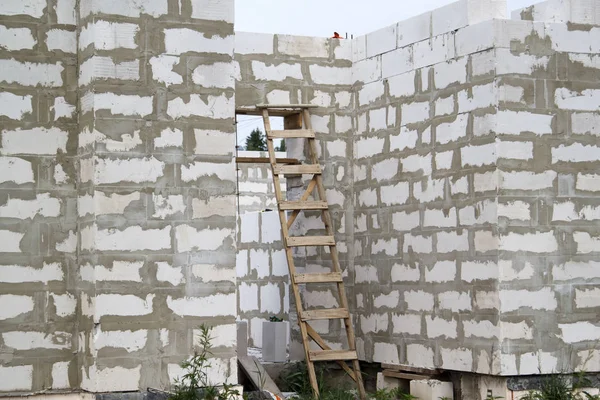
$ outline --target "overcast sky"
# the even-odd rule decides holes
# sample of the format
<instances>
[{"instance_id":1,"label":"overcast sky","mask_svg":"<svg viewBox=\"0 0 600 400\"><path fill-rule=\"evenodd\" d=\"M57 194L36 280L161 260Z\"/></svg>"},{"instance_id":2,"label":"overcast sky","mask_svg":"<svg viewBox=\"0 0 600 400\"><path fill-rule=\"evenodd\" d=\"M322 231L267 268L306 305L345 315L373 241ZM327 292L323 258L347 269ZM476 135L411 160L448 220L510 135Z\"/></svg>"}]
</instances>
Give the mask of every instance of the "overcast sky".
<instances>
[{"instance_id":1,"label":"overcast sky","mask_svg":"<svg viewBox=\"0 0 600 400\"><path fill-rule=\"evenodd\" d=\"M336 31L343 35L347 33L348 37L362 35L453 2L457 0L296 0L235 0L235 30L240 31L329 37ZM261 118L239 117L238 144L243 145L249 132L257 126L264 131ZM525 7L543 0L507 0L509 10Z\"/></svg>"},{"instance_id":2,"label":"overcast sky","mask_svg":"<svg viewBox=\"0 0 600 400\"><path fill-rule=\"evenodd\" d=\"M331 36L334 31L344 34L362 35L453 2L457 0L295 0L235 0L235 30L250 32L277 33L311 36ZM509 10L525 7L543 0L507 0Z\"/></svg>"}]
</instances>

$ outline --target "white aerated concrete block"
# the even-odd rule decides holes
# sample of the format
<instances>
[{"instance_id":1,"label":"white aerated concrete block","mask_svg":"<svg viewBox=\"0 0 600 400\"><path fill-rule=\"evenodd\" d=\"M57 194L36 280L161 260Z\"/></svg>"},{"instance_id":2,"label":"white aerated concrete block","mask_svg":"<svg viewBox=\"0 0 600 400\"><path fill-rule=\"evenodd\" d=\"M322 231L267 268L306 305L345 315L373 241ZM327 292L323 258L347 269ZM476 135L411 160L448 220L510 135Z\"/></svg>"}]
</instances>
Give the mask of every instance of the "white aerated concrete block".
<instances>
[{"instance_id":1,"label":"white aerated concrete block","mask_svg":"<svg viewBox=\"0 0 600 400\"><path fill-rule=\"evenodd\" d=\"M412 380L410 383L410 394L419 399L426 400L437 400L441 398L452 400L453 398L453 386L451 382L443 382L435 380Z\"/></svg>"},{"instance_id":2,"label":"white aerated concrete block","mask_svg":"<svg viewBox=\"0 0 600 400\"><path fill-rule=\"evenodd\" d=\"M79 49L82 50L93 44L96 49L105 50L112 50L121 48L132 49L137 48L136 39L140 28L137 24L110 22L101 20L97 20L82 27L79 39Z\"/></svg>"},{"instance_id":3,"label":"white aerated concrete block","mask_svg":"<svg viewBox=\"0 0 600 400\"><path fill-rule=\"evenodd\" d=\"M274 35L270 34L260 33L236 32L235 35L235 53L244 55L255 54L266 54L268 55L273 53L274 45Z\"/></svg>"},{"instance_id":4,"label":"white aerated concrete block","mask_svg":"<svg viewBox=\"0 0 600 400\"><path fill-rule=\"evenodd\" d=\"M432 349L420 344L407 344L407 360L409 364L416 367L427 368L434 368L434 352Z\"/></svg>"},{"instance_id":5,"label":"white aerated concrete block","mask_svg":"<svg viewBox=\"0 0 600 400\"><path fill-rule=\"evenodd\" d=\"M63 85L62 77L61 75L64 69L63 64L59 62L52 64L20 62L13 58L0 60L0 70L2 70L2 81L10 84L14 83L25 86L35 86L39 85L45 87L59 87Z\"/></svg>"},{"instance_id":6,"label":"white aerated concrete block","mask_svg":"<svg viewBox=\"0 0 600 400\"><path fill-rule=\"evenodd\" d=\"M423 14L407 19L398 23L396 29L398 37L397 40L397 46L400 48L430 38L431 34L431 27L432 13L428 12Z\"/></svg>"},{"instance_id":7,"label":"white aerated concrete block","mask_svg":"<svg viewBox=\"0 0 600 400\"><path fill-rule=\"evenodd\" d=\"M52 29L47 32L47 39L46 43L49 50L53 51L58 50L62 51L66 53L76 53L77 49L76 38L76 32L58 29Z\"/></svg>"},{"instance_id":8,"label":"white aerated concrete block","mask_svg":"<svg viewBox=\"0 0 600 400\"><path fill-rule=\"evenodd\" d=\"M168 2L164 0L155 1L141 0L130 0L114 1L94 2L85 8L85 11L82 10L81 14L81 18L87 17L92 12L97 13L110 14L131 17L138 18L144 13L156 18L168 13Z\"/></svg>"},{"instance_id":9,"label":"white aerated concrete block","mask_svg":"<svg viewBox=\"0 0 600 400\"><path fill-rule=\"evenodd\" d=\"M71 349L71 333L56 331L50 334L44 332L26 331L28 332L14 331L2 333L3 342L6 347L18 350L47 349Z\"/></svg>"},{"instance_id":10,"label":"white aerated concrete block","mask_svg":"<svg viewBox=\"0 0 600 400\"><path fill-rule=\"evenodd\" d=\"M328 58L329 56L330 41L326 38L308 37L284 35L277 35L278 41L278 52L282 54L301 57L305 58L308 57Z\"/></svg>"},{"instance_id":11,"label":"white aerated concrete block","mask_svg":"<svg viewBox=\"0 0 600 400\"><path fill-rule=\"evenodd\" d=\"M367 47L367 58L373 57L377 55L385 53L395 49L397 40L396 25L393 25L386 27L370 33L366 35Z\"/></svg>"},{"instance_id":12,"label":"white aerated concrete block","mask_svg":"<svg viewBox=\"0 0 600 400\"><path fill-rule=\"evenodd\" d=\"M451 33L442 35L435 36L428 40L426 40L416 43L412 46L413 50L413 54L414 68L420 68L436 64L450 60L456 56L455 49L455 37L454 33Z\"/></svg>"},{"instance_id":13,"label":"white aerated concrete block","mask_svg":"<svg viewBox=\"0 0 600 400\"><path fill-rule=\"evenodd\" d=\"M108 79L131 80L139 80L140 76L139 67L139 61L132 61L117 63L115 63L111 57L94 56L83 62L80 66L79 85L82 86L89 84L95 80ZM100 104L94 105L98 108L101 108Z\"/></svg>"},{"instance_id":14,"label":"white aerated concrete block","mask_svg":"<svg viewBox=\"0 0 600 400\"><path fill-rule=\"evenodd\" d=\"M562 332L562 336L565 343L575 343L587 341L596 341L600 339L600 327L596 326L596 325L586 321L581 321L583 322L579 322L568 324L559 324L559 328Z\"/></svg>"},{"instance_id":15,"label":"white aerated concrete block","mask_svg":"<svg viewBox=\"0 0 600 400\"><path fill-rule=\"evenodd\" d=\"M182 316L211 317L222 316L230 316L232 317L236 315L236 296L234 292L230 294L221 294L209 295L201 297L195 297L173 298L170 296L167 297L167 306L176 314Z\"/></svg>"},{"instance_id":16,"label":"white aerated concrete block","mask_svg":"<svg viewBox=\"0 0 600 400\"><path fill-rule=\"evenodd\" d=\"M167 54L174 55L180 55L187 52L223 54L233 55L234 45L234 35L223 37L219 35L213 35L208 39L203 32L198 31L187 28L173 28L164 30L165 38L165 49Z\"/></svg>"},{"instance_id":17,"label":"white aerated concrete block","mask_svg":"<svg viewBox=\"0 0 600 400\"><path fill-rule=\"evenodd\" d=\"M214 21L220 21L230 23L232 24L234 19L234 0L192 0L192 18Z\"/></svg>"},{"instance_id":18,"label":"white aerated concrete block","mask_svg":"<svg viewBox=\"0 0 600 400\"><path fill-rule=\"evenodd\" d=\"M36 45L37 41L33 36L31 30L28 28L10 28L0 25L0 49L4 49L10 51L14 51L28 49L32 49Z\"/></svg>"},{"instance_id":19,"label":"white aerated concrete block","mask_svg":"<svg viewBox=\"0 0 600 400\"><path fill-rule=\"evenodd\" d=\"M23 314L33 311L34 307L34 303L33 298L29 296L19 295L6 294L4 295L0 295L0 320L4 320L14 318Z\"/></svg>"},{"instance_id":20,"label":"white aerated concrete block","mask_svg":"<svg viewBox=\"0 0 600 400\"><path fill-rule=\"evenodd\" d=\"M352 83L360 82L367 83L380 80L382 76L382 68L381 57L377 56L377 57L370 58L356 62L352 65Z\"/></svg>"},{"instance_id":21,"label":"white aerated concrete block","mask_svg":"<svg viewBox=\"0 0 600 400\"><path fill-rule=\"evenodd\" d=\"M23 365L21 366L0 366L0 375L3 379L0 379L0 390L6 392L32 390L33 369L33 365ZM2 8L0 6L0 12L2 12Z\"/></svg>"},{"instance_id":22,"label":"white aerated concrete block","mask_svg":"<svg viewBox=\"0 0 600 400\"><path fill-rule=\"evenodd\" d=\"M414 70L413 57L413 46L401 48L383 54L381 58L382 66L382 75L383 79L393 76L406 73Z\"/></svg>"},{"instance_id":23,"label":"white aerated concrete block","mask_svg":"<svg viewBox=\"0 0 600 400\"><path fill-rule=\"evenodd\" d=\"M469 292L462 293L453 291L440 293L438 296L440 308L452 310L453 312L468 311L472 311L471 300L471 293Z\"/></svg>"},{"instance_id":24,"label":"white aerated concrete block","mask_svg":"<svg viewBox=\"0 0 600 400\"><path fill-rule=\"evenodd\" d=\"M167 114L175 119L196 116L218 119L228 119L235 115L235 107L234 98L223 94L219 96L210 95L206 96L206 101L204 100L205 96L201 96L197 94L193 94L189 96L189 101L185 101L179 97L169 101L167 108ZM151 101L153 97L148 97ZM150 112L153 110L150 107Z\"/></svg>"},{"instance_id":25,"label":"white aerated concrete block","mask_svg":"<svg viewBox=\"0 0 600 400\"><path fill-rule=\"evenodd\" d=\"M12 16L13 15L27 15L35 18L39 18L43 16L43 11L47 6L47 2L43 0L29 0L19 1L10 0L4 1L0 5L0 15Z\"/></svg>"},{"instance_id":26,"label":"white aerated concrete block","mask_svg":"<svg viewBox=\"0 0 600 400\"><path fill-rule=\"evenodd\" d=\"M32 95L27 95L21 96L13 94L9 92L0 92L0 116L5 116L11 119L16 120L20 120L25 114L29 114L33 112L32 105Z\"/></svg>"}]
</instances>

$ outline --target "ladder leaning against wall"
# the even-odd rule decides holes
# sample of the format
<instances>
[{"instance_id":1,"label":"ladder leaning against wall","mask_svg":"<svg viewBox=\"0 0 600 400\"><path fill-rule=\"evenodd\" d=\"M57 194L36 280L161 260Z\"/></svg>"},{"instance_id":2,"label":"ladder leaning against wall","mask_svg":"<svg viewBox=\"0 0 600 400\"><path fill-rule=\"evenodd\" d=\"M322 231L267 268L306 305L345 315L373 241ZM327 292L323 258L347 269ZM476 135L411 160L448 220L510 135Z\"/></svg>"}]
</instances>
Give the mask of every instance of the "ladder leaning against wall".
<instances>
[{"instance_id":1,"label":"ladder leaning against wall","mask_svg":"<svg viewBox=\"0 0 600 400\"><path fill-rule=\"evenodd\" d=\"M339 261L331 217L322 178L322 169L318 160L315 134L312 128L309 109L316 107L312 105L261 105L255 107L261 110L265 127L269 157L278 207L283 239L289 270L310 381L315 397L319 398L314 362L321 361L337 361L356 383L361 399L365 400L366 396L356 349L355 338ZM329 248L332 262L332 271L328 273L315 273L297 274L291 248L300 246L324 246ZM340 308L328 309L303 310L298 284L328 283L337 285L340 304ZM273 140L279 139L298 138L306 139L308 143L308 164L294 165L279 164L276 158ZM345 350L332 350L309 323L311 320L343 319L349 347ZM301 211L321 211L325 228L326 236L290 236L289 230ZM283 197L280 185L280 175L313 175L306 189L300 200L288 201ZM297 129L271 130L269 111L280 116L282 112L298 115ZM310 349L311 339L323 350L317 351ZM317 200L308 200L312 196ZM315 188L317 196L313 195ZM289 216L285 212L290 212Z\"/></svg>"}]
</instances>

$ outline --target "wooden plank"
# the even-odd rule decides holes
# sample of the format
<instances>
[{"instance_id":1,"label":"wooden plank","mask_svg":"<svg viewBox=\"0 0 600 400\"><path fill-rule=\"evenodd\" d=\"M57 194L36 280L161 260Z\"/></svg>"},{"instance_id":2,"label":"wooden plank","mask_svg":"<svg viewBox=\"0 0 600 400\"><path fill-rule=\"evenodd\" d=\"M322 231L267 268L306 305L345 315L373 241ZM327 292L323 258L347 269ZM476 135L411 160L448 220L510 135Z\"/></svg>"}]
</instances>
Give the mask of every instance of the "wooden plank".
<instances>
[{"instance_id":1,"label":"wooden plank","mask_svg":"<svg viewBox=\"0 0 600 400\"><path fill-rule=\"evenodd\" d=\"M235 159L237 164L253 164L270 163L270 159L267 157L236 157ZM290 158L277 158L276 161L277 164L282 164L299 165L300 161L298 159Z\"/></svg>"},{"instance_id":2,"label":"wooden plank","mask_svg":"<svg viewBox=\"0 0 600 400\"><path fill-rule=\"evenodd\" d=\"M349 314L348 310L343 308L337 309L329 309L307 310L303 311L300 318L304 321L313 320L319 320L338 319L349 318Z\"/></svg>"},{"instance_id":3,"label":"wooden plank","mask_svg":"<svg viewBox=\"0 0 600 400\"><path fill-rule=\"evenodd\" d=\"M272 109L269 114L269 116L274 117L284 117L295 116L301 114L301 110L295 109ZM250 108L246 108L242 107L235 110L237 115L262 115L262 109L258 109L254 107Z\"/></svg>"},{"instance_id":4,"label":"wooden plank","mask_svg":"<svg viewBox=\"0 0 600 400\"><path fill-rule=\"evenodd\" d=\"M318 108L319 106L318 105L310 104L258 104L257 103L256 108L261 109L299 109Z\"/></svg>"},{"instance_id":5,"label":"wooden plank","mask_svg":"<svg viewBox=\"0 0 600 400\"><path fill-rule=\"evenodd\" d=\"M310 361L326 361L349 360L357 360L357 355L356 351L350 350L324 350L320 351L310 351L309 353Z\"/></svg>"},{"instance_id":6,"label":"wooden plank","mask_svg":"<svg viewBox=\"0 0 600 400\"><path fill-rule=\"evenodd\" d=\"M256 358L248 356L238 355L238 363L245 374L250 380L257 390L267 390L270 392L279 396L283 396L283 394Z\"/></svg>"},{"instance_id":7,"label":"wooden plank","mask_svg":"<svg viewBox=\"0 0 600 400\"><path fill-rule=\"evenodd\" d=\"M294 280L296 284L315 283L332 283L343 282L342 273L338 272L333 272L331 273L318 273L298 274L294 276Z\"/></svg>"},{"instance_id":8,"label":"wooden plank","mask_svg":"<svg viewBox=\"0 0 600 400\"><path fill-rule=\"evenodd\" d=\"M271 138L315 138L315 134L314 131L310 130L298 129L293 130L274 130L268 133L268 137Z\"/></svg>"},{"instance_id":9,"label":"wooden plank","mask_svg":"<svg viewBox=\"0 0 600 400\"><path fill-rule=\"evenodd\" d=\"M288 247L314 246L331 246L335 245L335 241L333 236L306 236L304 237L287 237L286 242Z\"/></svg>"},{"instance_id":10,"label":"wooden plank","mask_svg":"<svg viewBox=\"0 0 600 400\"><path fill-rule=\"evenodd\" d=\"M423 375L411 373L401 372L388 370L385 370L381 373L386 377L391 377L400 379L415 380L427 380L431 379L431 375Z\"/></svg>"},{"instance_id":11,"label":"wooden plank","mask_svg":"<svg viewBox=\"0 0 600 400\"><path fill-rule=\"evenodd\" d=\"M305 324L308 335L324 350L332 350L325 342L321 337L310 325L306 323L302 323L304 326ZM348 374L356 382L356 378L353 370L347 365L345 361L336 361Z\"/></svg>"},{"instance_id":12,"label":"wooden plank","mask_svg":"<svg viewBox=\"0 0 600 400\"><path fill-rule=\"evenodd\" d=\"M380 368L387 370L393 370L397 371L408 372L424 375L436 375L441 374L441 370L437 369L422 368L416 367L403 365L393 364L382 363Z\"/></svg>"},{"instance_id":13,"label":"wooden plank","mask_svg":"<svg viewBox=\"0 0 600 400\"><path fill-rule=\"evenodd\" d=\"M273 170L276 175L290 175L313 174L321 174L322 172L321 166L317 164L305 164L301 165L274 165Z\"/></svg>"},{"instance_id":14,"label":"wooden plank","mask_svg":"<svg viewBox=\"0 0 600 400\"><path fill-rule=\"evenodd\" d=\"M316 185L316 180L314 176L313 177L309 183L307 188L306 190L300 199L300 201L306 201L310 196ZM287 228L289 229L292 225L298 216L300 212L300 210L295 210L291 214L287 223Z\"/></svg>"},{"instance_id":15,"label":"wooden plank","mask_svg":"<svg viewBox=\"0 0 600 400\"><path fill-rule=\"evenodd\" d=\"M313 210L328 209L328 203L325 201L282 201L279 205L280 210Z\"/></svg>"}]
</instances>

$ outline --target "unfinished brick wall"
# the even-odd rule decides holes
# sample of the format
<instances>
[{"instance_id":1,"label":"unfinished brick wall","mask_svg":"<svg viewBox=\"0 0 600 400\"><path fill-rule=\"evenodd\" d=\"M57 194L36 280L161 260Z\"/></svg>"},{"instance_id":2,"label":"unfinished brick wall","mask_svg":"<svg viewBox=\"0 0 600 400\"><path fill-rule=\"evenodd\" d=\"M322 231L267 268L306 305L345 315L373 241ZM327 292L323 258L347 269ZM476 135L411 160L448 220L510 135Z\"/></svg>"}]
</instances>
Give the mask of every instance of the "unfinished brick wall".
<instances>
[{"instance_id":1,"label":"unfinished brick wall","mask_svg":"<svg viewBox=\"0 0 600 400\"><path fill-rule=\"evenodd\" d=\"M507 21L501 26L505 35L495 40L511 39L509 49L496 49L496 71L499 94L499 109L496 122L498 163L499 292L502 342L502 375L549 373L577 368L597 372L600 367L599 353L596 344L599 337L596 321L589 318L600 308L600 271L597 263L600 210L600 180L597 172L600 165L600 150L597 139L600 134L599 46L600 30L594 9L600 9L600 3L572 1L560 18L567 23L521 21ZM535 6L528 10L538 16Z\"/></svg>"},{"instance_id":2,"label":"unfinished brick wall","mask_svg":"<svg viewBox=\"0 0 600 400\"><path fill-rule=\"evenodd\" d=\"M90 391L127 391L150 387L166 388L181 371L178 364L191 354L199 324L207 323L215 327L215 359L209 375L213 382L236 382L235 339L235 197L236 189L234 117L233 1L215 3L199 0L171 3L166 0L109 2L95 1L35 0L24 2L8 1L0 5L2 40L0 81L3 103L2 153L4 180L3 230L2 307L17 301L19 308L2 314L2 357L0 391L78 388Z\"/></svg>"},{"instance_id":3,"label":"unfinished brick wall","mask_svg":"<svg viewBox=\"0 0 600 400\"><path fill-rule=\"evenodd\" d=\"M0 392L40 390L44 388L70 388L77 380L75 356L72 352L77 349L77 332L74 328L77 317L76 295L78 266L76 262L77 246L76 228L77 224L76 184L78 180L77 165L77 121L75 112L77 101L76 21L73 1L64 0L52 1L31 0L26 2L4 1L0 3L0 227L0 252L2 256L0 274Z\"/></svg>"},{"instance_id":4,"label":"unfinished brick wall","mask_svg":"<svg viewBox=\"0 0 600 400\"><path fill-rule=\"evenodd\" d=\"M598 4L574 1L560 23L495 20L478 23L467 2L459 2L358 39L354 51L367 59L354 63L354 78L365 85L358 88L358 136L355 145L356 241L356 289L360 343L364 341L364 359L431 367L505 375L522 375L567 371L575 367L598 370L597 354L593 342L598 339L597 326L588 319L597 306L598 277L593 259L598 232L595 227L598 158L597 137L597 29L590 20L568 19L575 15L593 15ZM467 11L463 18L451 18L471 26L446 26L447 16ZM408 26L425 26L421 35L407 36ZM515 14L521 17L536 15L535 7Z\"/></svg>"},{"instance_id":5,"label":"unfinished brick wall","mask_svg":"<svg viewBox=\"0 0 600 400\"><path fill-rule=\"evenodd\" d=\"M241 163L236 165L238 170L237 179L237 210L240 215L249 212L254 212L263 211L267 209L276 210L277 207L270 164L266 163L252 164ZM268 152L252 151L237 151L237 157L268 157ZM281 190L285 193L287 187L285 179L281 179ZM285 152L276 152L276 157L281 158L287 157Z\"/></svg>"},{"instance_id":6,"label":"unfinished brick wall","mask_svg":"<svg viewBox=\"0 0 600 400\"><path fill-rule=\"evenodd\" d=\"M247 322L249 339L248 344L255 347L262 348L262 323L269 320L270 316L275 316L285 321L289 320L290 305L288 265L281 237L281 228L277 210L266 212L247 212L238 216L236 273L237 277L237 295L238 319Z\"/></svg>"}]
</instances>

